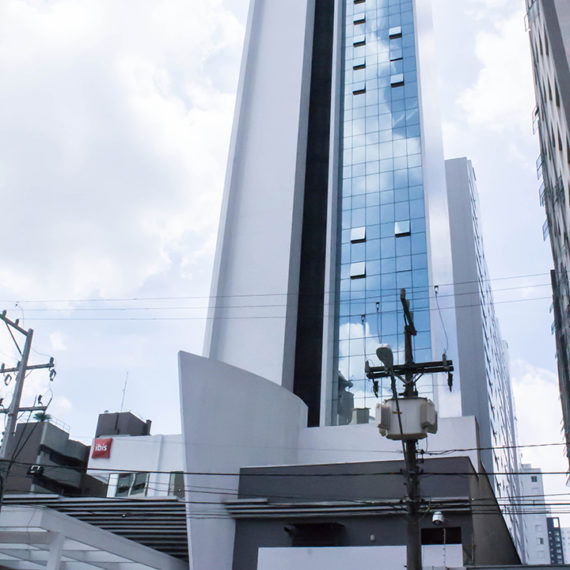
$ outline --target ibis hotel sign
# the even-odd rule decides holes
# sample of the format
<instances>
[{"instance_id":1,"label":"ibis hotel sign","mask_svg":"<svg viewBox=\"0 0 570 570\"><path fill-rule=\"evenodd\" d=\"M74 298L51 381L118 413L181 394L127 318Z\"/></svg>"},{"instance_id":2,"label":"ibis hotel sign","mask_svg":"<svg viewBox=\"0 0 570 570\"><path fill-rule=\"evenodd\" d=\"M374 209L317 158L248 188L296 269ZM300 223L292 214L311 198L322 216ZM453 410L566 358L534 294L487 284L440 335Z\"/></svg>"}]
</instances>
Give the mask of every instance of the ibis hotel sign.
<instances>
[{"instance_id":1,"label":"ibis hotel sign","mask_svg":"<svg viewBox=\"0 0 570 570\"><path fill-rule=\"evenodd\" d=\"M93 443L92 458L110 458L111 446L112 446L113 438L96 438Z\"/></svg>"}]
</instances>

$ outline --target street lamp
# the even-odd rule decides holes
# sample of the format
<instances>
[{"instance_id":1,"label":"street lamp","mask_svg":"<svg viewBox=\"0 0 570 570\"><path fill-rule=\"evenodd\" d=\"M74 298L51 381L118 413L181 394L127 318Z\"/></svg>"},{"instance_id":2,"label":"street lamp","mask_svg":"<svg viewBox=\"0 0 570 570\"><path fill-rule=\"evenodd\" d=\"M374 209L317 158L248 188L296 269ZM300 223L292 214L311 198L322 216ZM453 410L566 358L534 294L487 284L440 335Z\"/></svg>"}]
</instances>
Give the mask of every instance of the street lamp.
<instances>
[{"instance_id":1,"label":"street lamp","mask_svg":"<svg viewBox=\"0 0 570 570\"><path fill-rule=\"evenodd\" d=\"M381 344L376 351L377 356L387 370L390 371L393 369L393 353L391 348L389 344Z\"/></svg>"}]
</instances>

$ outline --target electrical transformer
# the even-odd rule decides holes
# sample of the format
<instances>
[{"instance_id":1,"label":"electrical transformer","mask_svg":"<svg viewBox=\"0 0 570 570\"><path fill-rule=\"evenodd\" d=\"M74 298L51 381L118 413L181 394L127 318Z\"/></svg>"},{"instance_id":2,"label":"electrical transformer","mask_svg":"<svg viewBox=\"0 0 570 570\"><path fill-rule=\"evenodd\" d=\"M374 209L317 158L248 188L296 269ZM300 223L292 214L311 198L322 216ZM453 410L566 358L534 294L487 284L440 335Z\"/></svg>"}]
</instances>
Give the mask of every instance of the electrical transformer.
<instances>
[{"instance_id":1,"label":"electrical transformer","mask_svg":"<svg viewBox=\"0 0 570 570\"><path fill-rule=\"evenodd\" d=\"M392 440L406 440L423 439L430 433L435 434L437 430L437 413L434 403L426 398L416 397L411 398L388 399L384 403L376 405L376 422L381 434Z\"/></svg>"}]
</instances>

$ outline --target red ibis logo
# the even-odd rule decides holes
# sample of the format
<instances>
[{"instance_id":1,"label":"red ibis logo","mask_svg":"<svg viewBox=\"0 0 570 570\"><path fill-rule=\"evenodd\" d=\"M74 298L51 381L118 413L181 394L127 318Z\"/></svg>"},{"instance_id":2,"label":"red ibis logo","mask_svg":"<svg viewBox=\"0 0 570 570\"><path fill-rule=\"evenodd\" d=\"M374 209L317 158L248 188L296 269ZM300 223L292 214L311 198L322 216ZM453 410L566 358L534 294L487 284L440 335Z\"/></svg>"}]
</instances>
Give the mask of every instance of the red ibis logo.
<instances>
[{"instance_id":1,"label":"red ibis logo","mask_svg":"<svg viewBox=\"0 0 570 570\"><path fill-rule=\"evenodd\" d=\"M112 438L99 438L95 439L93 445L92 458L110 458L111 447L113 440Z\"/></svg>"}]
</instances>

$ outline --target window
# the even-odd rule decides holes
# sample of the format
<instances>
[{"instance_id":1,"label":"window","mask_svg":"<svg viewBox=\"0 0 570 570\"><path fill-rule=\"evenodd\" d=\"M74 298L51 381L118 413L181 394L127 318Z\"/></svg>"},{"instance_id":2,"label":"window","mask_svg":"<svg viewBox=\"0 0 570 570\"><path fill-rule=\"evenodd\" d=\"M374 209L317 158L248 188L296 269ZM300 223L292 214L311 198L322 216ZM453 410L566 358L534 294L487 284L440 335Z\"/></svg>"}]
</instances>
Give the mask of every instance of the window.
<instances>
[{"instance_id":1,"label":"window","mask_svg":"<svg viewBox=\"0 0 570 570\"><path fill-rule=\"evenodd\" d=\"M355 36L353 40L353 45L356 47L360 46L364 46L366 43L366 37L363 35L358 35L360 36Z\"/></svg>"},{"instance_id":2,"label":"window","mask_svg":"<svg viewBox=\"0 0 570 570\"><path fill-rule=\"evenodd\" d=\"M354 15L353 20L353 24L356 25L360 25L365 23L366 22L366 18L365 14L357 14L359 15Z\"/></svg>"},{"instance_id":3,"label":"window","mask_svg":"<svg viewBox=\"0 0 570 570\"><path fill-rule=\"evenodd\" d=\"M362 278L366 277L366 262L358 262L350 264L350 275L351 279L355 279Z\"/></svg>"},{"instance_id":4,"label":"window","mask_svg":"<svg viewBox=\"0 0 570 570\"><path fill-rule=\"evenodd\" d=\"M404 76L401 72L400 74L396 74L391 76L391 86L394 87L400 86L404 85Z\"/></svg>"},{"instance_id":5,"label":"window","mask_svg":"<svg viewBox=\"0 0 570 570\"><path fill-rule=\"evenodd\" d=\"M396 237L401 237L408 236L411 234L410 225L410 220L405 220L407 221L403 221L395 222L395 227L394 232Z\"/></svg>"},{"instance_id":6,"label":"window","mask_svg":"<svg viewBox=\"0 0 570 570\"><path fill-rule=\"evenodd\" d=\"M389 30L389 37L390 39L402 37L402 30L401 26L394 26L396 27L391 27Z\"/></svg>"},{"instance_id":7,"label":"window","mask_svg":"<svg viewBox=\"0 0 570 570\"><path fill-rule=\"evenodd\" d=\"M366 69L366 63L364 58L361 58L359 59L354 60L353 67L354 70Z\"/></svg>"},{"instance_id":8,"label":"window","mask_svg":"<svg viewBox=\"0 0 570 570\"><path fill-rule=\"evenodd\" d=\"M541 537L537 539L539 545L540 543L541 545L544 544L544 539Z\"/></svg>"},{"instance_id":9,"label":"window","mask_svg":"<svg viewBox=\"0 0 570 570\"><path fill-rule=\"evenodd\" d=\"M366 240L366 229L363 225L363 227L352 228L351 231L351 241L352 243L356 243L361 242Z\"/></svg>"},{"instance_id":10,"label":"window","mask_svg":"<svg viewBox=\"0 0 570 570\"><path fill-rule=\"evenodd\" d=\"M536 475L532 475L534 476L531 476L531 482L536 483L538 481L538 477Z\"/></svg>"},{"instance_id":11,"label":"window","mask_svg":"<svg viewBox=\"0 0 570 570\"><path fill-rule=\"evenodd\" d=\"M358 95L366 93L366 85L363 83L358 83L353 86L353 93L354 95Z\"/></svg>"},{"instance_id":12,"label":"window","mask_svg":"<svg viewBox=\"0 0 570 570\"><path fill-rule=\"evenodd\" d=\"M168 495L175 496L180 498L184 498L184 476L183 472L171 472L170 475L169 484Z\"/></svg>"},{"instance_id":13,"label":"window","mask_svg":"<svg viewBox=\"0 0 570 570\"><path fill-rule=\"evenodd\" d=\"M140 472L142 473L119 473L115 495L117 497L124 497L133 495L146 494L147 490L149 474Z\"/></svg>"}]
</instances>

